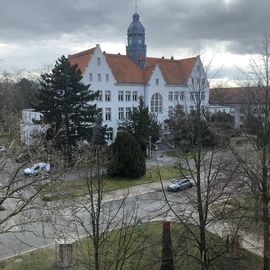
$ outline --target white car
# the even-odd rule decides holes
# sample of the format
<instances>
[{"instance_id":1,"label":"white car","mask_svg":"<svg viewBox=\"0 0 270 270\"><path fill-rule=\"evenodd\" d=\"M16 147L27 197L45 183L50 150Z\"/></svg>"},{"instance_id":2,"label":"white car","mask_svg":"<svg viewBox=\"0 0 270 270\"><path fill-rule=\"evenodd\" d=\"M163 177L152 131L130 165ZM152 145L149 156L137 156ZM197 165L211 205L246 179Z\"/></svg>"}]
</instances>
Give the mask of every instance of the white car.
<instances>
[{"instance_id":1,"label":"white car","mask_svg":"<svg viewBox=\"0 0 270 270\"><path fill-rule=\"evenodd\" d=\"M49 173L50 171L50 165L49 163L39 162L41 163L34 164L32 167L24 169L24 175L37 175L42 172Z\"/></svg>"},{"instance_id":2,"label":"white car","mask_svg":"<svg viewBox=\"0 0 270 270\"><path fill-rule=\"evenodd\" d=\"M0 152L6 152L7 150L5 146L0 146Z\"/></svg>"}]
</instances>

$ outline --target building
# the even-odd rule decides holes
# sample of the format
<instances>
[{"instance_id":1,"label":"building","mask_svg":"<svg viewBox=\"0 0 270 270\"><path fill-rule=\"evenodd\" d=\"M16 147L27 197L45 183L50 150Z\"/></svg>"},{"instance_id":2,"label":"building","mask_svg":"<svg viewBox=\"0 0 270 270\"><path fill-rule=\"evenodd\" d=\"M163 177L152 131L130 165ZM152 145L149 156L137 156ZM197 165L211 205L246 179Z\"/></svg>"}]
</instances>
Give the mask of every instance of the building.
<instances>
[{"instance_id":1,"label":"building","mask_svg":"<svg viewBox=\"0 0 270 270\"><path fill-rule=\"evenodd\" d=\"M253 104L255 101L255 97L258 96L258 87L234 87L232 88L213 88L209 90L209 112L216 112L215 109L221 110L225 109L227 113L230 113L234 117L235 123L235 127L242 127L243 123L245 119L245 109L248 104Z\"/></svg>"},{"instance_id":2,"label":"building","mask_svg":"<svg viewBox=\"0 0 270 270\"><path fill-rule=\"evenodd\" d=\"M34 136L38 133L42 133L46 130L45 126L41 124L42 117L43 115L39 112L35 112L35 110L33 109L25 109L23 110L22 111L22 117L20 125L20 131L21 141L23 144L30 145L32 144L34 140L33 141Z\"/></svg>"},{"instance_id":3,"label":"building","mask_svg":"<svg viewBox=\"0 0 270 270\"><path fill-rule=\"evenodd\" d=\"M180 104L188 111L192 110L198 97L202 102L201 106L207 106L209 93L208 88L208 84L205 72L199 56L178 60L172 57L169 59L162 58L147 57L147 47L145 41L145 30L139 19L139 13L134 13L132 21L128 28L127 37L126 55L104 53L98 44L94 48L71 55L69 55L69 60L72 65L77 64L81 71L83 76L83 82L90 85L90 89L99 93L99 98L95 101L100 109L103 120L103 124L108 126L109 142L114 140L119 122L125 118L127 118L132 107L138 106L138 97L142 96L146 106L148 106L151 112L157 115L157 119L162 123L173 113L173 109L175 105Z\"/></svg>"}]
</instances>

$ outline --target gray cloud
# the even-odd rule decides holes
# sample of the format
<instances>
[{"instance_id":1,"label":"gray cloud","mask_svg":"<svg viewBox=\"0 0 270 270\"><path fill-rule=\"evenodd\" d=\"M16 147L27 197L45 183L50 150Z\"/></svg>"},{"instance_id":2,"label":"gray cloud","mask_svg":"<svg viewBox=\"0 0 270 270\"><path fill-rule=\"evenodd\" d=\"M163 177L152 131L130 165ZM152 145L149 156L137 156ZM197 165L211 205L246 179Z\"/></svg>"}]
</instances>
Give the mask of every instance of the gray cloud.
<instances>
[{"instance_id":1,"label":"gray cloud","mask_svg":"<svg viewBox=\"0 0 270 270\"><path fill-rule=\"evenodd\" d=\"M4 59L6 63L20 53L14 49L14 45L24 56L30 51L29 46L33 46L36 55L39 47L42 56L41 61L45 60L47 55L53 57L63 49L63 55L74 51L72 46L79 44L93 44L106 42L125 43L127 27L131 21L134 10L134 1L120 0L26 0L0 0L0 43L13 47L12 57L8 58L8 48L1 53L0 45L0 59ZM255 40L260 40L264 31L269 29L269 20L270 0L255 0L191 0L187 1L171 0L147 0L139 2L138 11L146 30L146 40L149 51L170 51L182 49L189 49L194 51L200 43L203 47L215 43L225 44L226 50L233 53L242 54L253 51ZM28 46L28 50L24 51L25 46ZM13 66L19 63L13 62ZM40 66L45 63L41 62Z\"/></svg>"}]
</instances>

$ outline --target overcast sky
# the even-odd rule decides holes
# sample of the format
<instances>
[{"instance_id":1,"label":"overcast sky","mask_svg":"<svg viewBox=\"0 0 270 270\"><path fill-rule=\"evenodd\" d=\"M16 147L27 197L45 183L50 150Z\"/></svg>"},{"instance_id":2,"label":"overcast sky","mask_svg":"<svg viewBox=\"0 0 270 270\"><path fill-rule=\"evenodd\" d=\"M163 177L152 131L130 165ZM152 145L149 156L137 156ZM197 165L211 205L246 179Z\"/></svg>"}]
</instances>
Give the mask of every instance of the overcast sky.
<instances>
[{"instance_id":1,"label":"overcast sky","mask_svg":"<svg viewBox=\"0 0 270 270\"><path fill-rule=\"evenodd\" d=\"M9 72L31 71L47 65L53 65L58 57L78 52L93 47L99 42L101 49L109 53L120 53L125 54L126 34L134 12L134 0L0 0L0 71L5 70ZM188 0L184 1L174 0L138 0L138 13L146 31L147 56L164 57L186 58L201 53L203 61L208 62L213 58L213 67L221 67L220 72L216 75L217 79L228 77L232 79L238 79L235 71L238 67L242 68L248 61L248 53L254 53L255 43L261 40L265 31L269 30L270 22L269 16L270 6L270 0Z\"/></svg>"}]
</instances>

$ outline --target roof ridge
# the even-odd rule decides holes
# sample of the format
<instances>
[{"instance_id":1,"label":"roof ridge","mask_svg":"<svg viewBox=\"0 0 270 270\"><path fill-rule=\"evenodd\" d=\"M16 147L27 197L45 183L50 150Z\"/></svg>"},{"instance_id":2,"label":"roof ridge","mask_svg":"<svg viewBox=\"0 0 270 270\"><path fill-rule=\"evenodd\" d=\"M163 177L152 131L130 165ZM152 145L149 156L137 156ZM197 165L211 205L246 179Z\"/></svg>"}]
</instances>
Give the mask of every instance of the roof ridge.
<instances>
[{"instance_id":1,"label":"roof ridge","mask_svg":"<svg viewBox=\"0 0 270 270\"><path fill-rule=\"evenodd\" d=\"M72 58L73 57L82 56L89 53L93 52L96 47L95 47L82 51L81 52L70 55L68 56Z\"/></svg>"},{"instance_id":2,"label":"roof ridge","mask_svg":"<svg viewBox=\"0 0 270 270\"><path fill-rule=\"evenodd\" d=\"M197 56L193 56L195 57L191 57L180 59L176 59L157 57L148 57L145 59L159 60L166 61L177 62L181 61L186 60L196 59Z\"/></svg>"}]
</instances>

